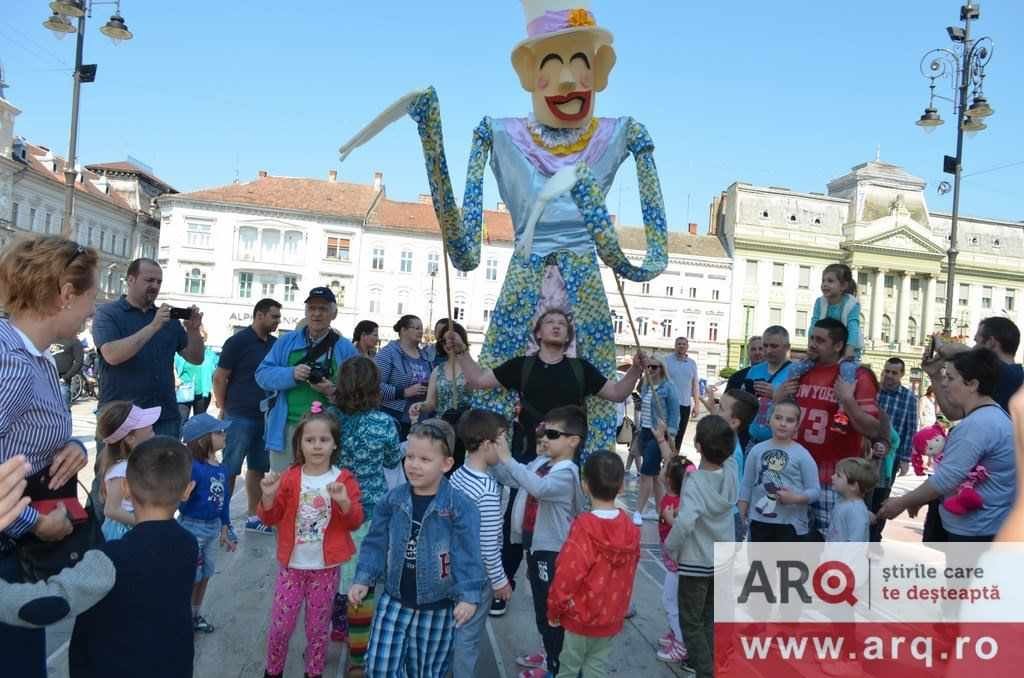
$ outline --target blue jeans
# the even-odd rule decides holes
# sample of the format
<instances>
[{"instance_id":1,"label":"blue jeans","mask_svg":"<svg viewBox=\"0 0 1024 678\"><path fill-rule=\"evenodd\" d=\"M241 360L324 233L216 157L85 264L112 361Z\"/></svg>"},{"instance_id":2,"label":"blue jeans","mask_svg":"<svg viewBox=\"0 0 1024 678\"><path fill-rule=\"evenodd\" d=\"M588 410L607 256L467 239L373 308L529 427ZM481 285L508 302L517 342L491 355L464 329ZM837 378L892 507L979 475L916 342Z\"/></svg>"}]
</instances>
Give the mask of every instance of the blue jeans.
<instances>
[{"instance_id":1,"label":"blue jeans","mask_svg":"<svg viewBox=\"0 0 1024 678\"><path fill-rule=\"evenodd\" d=\"M198 546L198 559L195 578L195 582L198 583L213 576L215 572L215 565L221 527L220 519L208 520L195 519L180 514L177 522L196 538Z\"/></svg>"},{"instance_id":2,"label":"blue jeans","mask_svg":"<svg viewBox=\"0 0 1024 678\"><path fill-rule=\"evenodd\" d=\"M264 439L265 425L263 417L233 416L225 416L224 422L229 426L226 433L226 441L223 453L223 464L230 477L240 475L244 459L249 470L265 473L270 470L270 462Z\"/></svg>"},{"instance_id":3,"label":"blue jeans","mask_svg":"<svg viewBox=\"0 0 1024 678\"><path fill-rule=\"evenodd\" d=\"M474 616L462 626L455 629L454 636L452 668L453 678L472 678L477 675L475 669L479 655L479 649L482 633L490 611L493 594L491 582L487 580Z\"/></svg>"}]
</instances>

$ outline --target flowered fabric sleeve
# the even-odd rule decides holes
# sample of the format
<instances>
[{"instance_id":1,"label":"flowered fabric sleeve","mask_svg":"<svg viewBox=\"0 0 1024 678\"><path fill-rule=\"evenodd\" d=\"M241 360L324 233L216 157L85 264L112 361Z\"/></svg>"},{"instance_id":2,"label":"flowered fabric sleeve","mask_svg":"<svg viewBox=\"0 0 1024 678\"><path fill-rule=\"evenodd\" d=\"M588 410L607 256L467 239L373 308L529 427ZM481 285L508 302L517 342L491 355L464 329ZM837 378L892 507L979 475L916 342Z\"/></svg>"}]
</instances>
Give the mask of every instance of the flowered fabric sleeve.
<instances>
[{"instance_id":1,"label":"flowered fabric sleeve","mask_svg":"<svg viewBox=\"0 0 1024 678\"><path fill-rule=\"evenodd\" d=\"M439 104L435 89L431 88L410 104L409 115L417 122L435 213L447 243L449 257L456 268L463 271L473 270L479 265L483 219L482 194L483 175L492 144L492 130L489 118L484 118L475 130L470 156L462 211L456 203L445 156Z\"/></svg>"},{"instance_id":2,"label":"flowered fabric sleeve","mask_svg":"<svg viewBox=\"0 0 1024 678\"><path fill-rule=\"evenodd\" d=\"M667 225L661 189L653 156L653 142L643 125L629 118L627 134L628 147L635 159L647 245L647 252L643 263L639 266L630 263L619 245L613 224L605 203L605 192L585 163L579 163L576 168L577 181L571 192L572 198L583 216L585 225L593 238L600 258L620 276L629 280L639 282L651 280L663 272L667 264Z\"/></svg>"}]
</instances>

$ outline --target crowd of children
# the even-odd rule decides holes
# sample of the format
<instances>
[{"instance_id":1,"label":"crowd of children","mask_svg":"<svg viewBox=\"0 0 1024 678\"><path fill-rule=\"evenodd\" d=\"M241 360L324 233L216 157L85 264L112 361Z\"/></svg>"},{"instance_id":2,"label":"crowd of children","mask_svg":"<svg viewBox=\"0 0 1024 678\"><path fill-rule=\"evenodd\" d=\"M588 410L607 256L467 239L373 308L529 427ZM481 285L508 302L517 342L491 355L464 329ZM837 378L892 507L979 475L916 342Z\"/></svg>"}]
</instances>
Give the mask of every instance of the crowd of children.
<instances>
[{"instance_id":1,"label":"crowd of children","mask_svg":"<svg viewBox=\"0 0 1024 678\"><path fill-rule=\"evenodd\" d=\"M294 430L292 466L262 479L259 519L276 529L278 570L267 629L265 677L283 676L289 645L300 611L305 617L305 676L322 676L332 633L351 643L349 675L474 677L491 600L509 600L513 587L501 559L506 488L518 488L511 511L510 540L524 545L540 650L517 657L521 678L607 676L613 638L623 629L640 555L640 529L618 503L626 470L615 451L593 453L579 469L576 454L587 438L587 419L581 407L568 406L549 411L538 434L540 455L527 465L514 460L509 448L509 421L484 410L468 410L454 429L442 419L431 419L412 425L404 455L405 482L388 490L382 472L401 460L394 429L375 416L379 390L373 370L356 359L346 364L348 389L327 409L317 402ZM220 547L233 551L226 472L216 461L228 425L205 413L185 421L181 441L152 435L159 408L141 409L128 402L113 402L100 411L97 431L105 446L100 466L106 559L86 559L102 575L96 589L71 601L88 609L77 618L70 648L71 676L136 676L143 657L153 676L191 676L194 633L215 630L200 612ZM652 433L664 462L665 494L658 507L662 559L666 569L663 598L668 629L659 640L658 659L686 665L700 677L713 673L713 554L716 541L798 541L810 538L807 510L820 491L818 468L809 452L795 440L801 410L792 400L775 403L770 415L771 438L752 447L745 459L736 436L757 414L758 403L744 391L726 391L718 412L701 418L695 434L699 466L679 455L663 420ZM838 464L831 485L839 495L826 538L837 541L867 541L870 516L864 502L879 476L870 460L849 458ZM457 439L467 449L466 462L449 477ZM370 632L362 641L350 634L356 621Z\"/></svg>"}]
</instances>

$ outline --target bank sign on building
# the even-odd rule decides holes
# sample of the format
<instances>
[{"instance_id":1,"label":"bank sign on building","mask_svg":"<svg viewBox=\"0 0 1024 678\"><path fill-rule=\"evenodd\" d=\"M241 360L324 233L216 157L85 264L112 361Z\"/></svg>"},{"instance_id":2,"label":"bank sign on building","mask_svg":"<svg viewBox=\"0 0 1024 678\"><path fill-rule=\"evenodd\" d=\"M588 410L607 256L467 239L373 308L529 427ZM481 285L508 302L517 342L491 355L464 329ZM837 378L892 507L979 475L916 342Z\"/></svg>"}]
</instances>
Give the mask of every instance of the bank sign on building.
<instances>
[{"instance_id":1,"label":"bank sign on building","mask_svg":"<svg viewBox=\"0 0 1024 678\"><path fill-rule=\"evenodd\" d=\"M876 160L858 165L847 174L828 183L827 194L797 192L783 188L734 183L712 203L711 226L734 263L729 349L730 365L738 365L745 338L773 324L789 328L795 350L806 348L807 330L815 299L819 296L822 270L833 261L849 264L858 283L866 362L879 371L886 358L897 355L916 366L929 335L942 327L945 304L950 215L928 211L923 180L894 165ZM961 217L958 230L958 250L952 334L972 338L980 319L999 314L1024 325L1024 313L1018 299L1024 286L1024 224L985 218Z\"/></svg>"}]
</instances>

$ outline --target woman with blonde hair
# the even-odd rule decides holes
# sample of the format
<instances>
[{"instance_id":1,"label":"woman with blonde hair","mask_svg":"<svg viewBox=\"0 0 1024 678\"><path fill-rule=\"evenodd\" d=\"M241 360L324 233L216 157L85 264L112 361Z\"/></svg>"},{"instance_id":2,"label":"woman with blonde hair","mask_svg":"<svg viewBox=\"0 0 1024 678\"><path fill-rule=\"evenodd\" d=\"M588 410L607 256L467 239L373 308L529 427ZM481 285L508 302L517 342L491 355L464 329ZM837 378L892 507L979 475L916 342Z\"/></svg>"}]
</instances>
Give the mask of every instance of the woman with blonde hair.
<instances>
[{"instance_id":1,"label":"woman with blonde hair","mask_svg":"<svg viewBox=\"0 0 1024 678\"><path fill-rule=\"evenodd\" d=\"M24 493L33 500L76 496L76 474L88 461L84 444L71 438L72 420L49 349L61 337L76 336L95 309L98 258L95 250L53 235L22 238L7 246L0 258L0 302L10 317L0 321L0 443L0 464L22 454L31 466ZM69 535L73 529L63 506L45 515L28 506L0 534L0 580L15 581L20 573L12 545L30 534L43 541L57 542ZM42 629L22 629L0 623L0 656L4 657L5 675L33 678L46 677L45 634Z\"/></svg>"}]
</instances>

